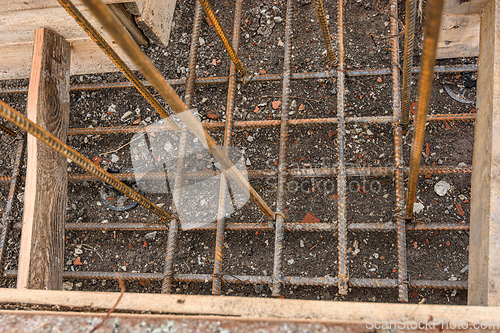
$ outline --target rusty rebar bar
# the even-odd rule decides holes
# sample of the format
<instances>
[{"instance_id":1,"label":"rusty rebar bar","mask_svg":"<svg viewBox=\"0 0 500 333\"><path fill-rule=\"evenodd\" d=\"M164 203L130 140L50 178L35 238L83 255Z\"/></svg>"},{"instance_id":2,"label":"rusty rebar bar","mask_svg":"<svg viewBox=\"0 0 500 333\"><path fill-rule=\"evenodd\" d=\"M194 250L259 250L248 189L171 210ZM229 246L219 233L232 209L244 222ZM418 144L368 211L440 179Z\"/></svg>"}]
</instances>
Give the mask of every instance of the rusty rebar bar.
<instances>
[{"instance_id":1,"label":"rusty rebar bar","mask_svg":"<svg viewBox=\"0 0 500 333\"><path fill-rule=\"evenodd\" d=\"M392 38L390 39L393 89L393 115L395 120L393 131L394 129L395 163L396 168L394 176L395 178L396 202L396 210L401 211L404 207L404 174L402 168L404 164L403 155L403 142L401 120L401 105L400 82L400 75L398 66L399 62L399 35L397 18L398 14L397 0L390 0L390 31ZM407 277L406 239L405 220L401 218L396 218L396 230L398 261L398 297L400 302L408 302L408 287L406 283Z\"/></svg>"},{"instance_id":2,"label":"rusty rebar bar","mask_svg":"<svg viewBox=\"0 0 500 333\"><path fill-rule=\"evenodd\" d=\"M114 230L127 231L163 231L170 230L168 225L162 224L134 223L123 222L102 224L103 223L90 223L72 222L65 225L65 229L69 231L86 231L99 230L110 231ZM423 223L409 224L404 227L408 231L465 231L470 230L470 225L462 223L434 223ZM338 230L338 223L314 223L306 224L293 222L284 224L284 230L298 232L333 232ZM391 232L397 230L397 225L393 221L384 223L351 223L347 225L348 230L357 231L368 231ZM257 223L228 223L225 228L226 231L238 231L242 232L247 231L273 231L274 229L267 224ZM216 230L216 224L190 229L188 231L205 231ZM21 226L19 223L13 226L13 230L20 230Z\"/></svg>"},{"instance_id":3,"label":"rusty rebar bar","mask_svg":"<svg viewBox=\"0 0 500 333\"><path fill-rule=\"evenodd\" d=\"M188 73L186 83L185 102L187 107L191 108L192 101L194 97L196 76L196 72L197 52L202 19L202 11L201 4L195 0L195 10L193 22L193 29L190 48L188 69ZM179 223L178 219L172 219L170 223L167 244L165 259L165 267L164 269L165 277L162 282L162 293L171 293L173 272L173 263ZM174 177L175 183L179 185L174 189L175 193L175 197L179 197L179 192L184 181L185 176L184 172L185 162L185 155L187 147L188 132L184 125L181 132L179 142L177 165L177 172Z\"/></svg>"},{"instance_id":4,"label":"rusty rebar bar","mask_svg":"<svg viewBox=\"0 0 500 333\"><path fill-rule=\"evenodd\" d=\"M329 62L331 69L337 69L338 65L338 62L332 45L328 26L322 1L320 0L313 0L315 7L318 19L326 49Z\"/></svg>"},{"instance_id":5,"label":"rusty rebar bar","mask_svg":"<svg viewBox=\"0 0 500 333\"><path fill-rule=\"evenodd\" d=\"M289 123L290 89L292 47L292 39L293 33L292 29L293 9L293 0L288 0L287 3L285 24L283 76L280 132L278 170L276 209L277 213L275 228L275 236L274 259L273 273L272 296L281 296L281 294L283 250L284 226L285 222L285 197L286 193L287 167L288 137Z\"/></svg>"},{"instance_id":6,"label":"rusty rebar bar","mask_svg":"<svg viewBox=\"0 0 500 333\"><path fill-rule=\"evenodd\" d=\"M335 287L338 283L338 278L334 277L313 277L291 276L285 276L283 279L283 284L297 286ZM412 280L407 283L412 288L447 289L459 289L464 290L468 289L468 281L422 280ZM364 288L395 288L398 284L397 279L388 279L352 278L348 281L351 287ZM64 279L85 280L95 279L100 280L118 280L117 275L113 272L75 271L66 271L62 273ZM252 285L267 284L271 283L272 278L268 276L226 275L222 275L221 278L224 283ZM159 281L163 279L163 274L155 273L120 273L120 278L125 281ZM174 282L195 283L199 283L203 284L210 281L211 276L207 274L176 274L172 277ZM3 275L4 278L17 278L17 270L6 270Z\"/></svg>"},{"instance_id":7,"label":"rusty rebar bar","mask_svg":"<svg viewBox=\"0 0 500 333\"><path fill-rule=\"evenodd\" d=\"M413 215L414 197L416 192L421 156L425 133L425 126L431 94L434 72L434 66L436 59L436 51L439 34L443 4L443 0L428 0L426 11L426 20L424 30L424 41L422 57L422 70L419 80L418 101L417 105L414 135L412 145L410 161L410 171L408 181L408 190L406 200L406 218L411 218Z\"/></svg>"},{"instance_id":8,"label":"rusty rebar bar","mask_svg":"<svg viewBox=\"0 0 500 333\"><path fill-rule=\"evenodd\" d=\"M0 100L0 116L9 121L20 129L32 135L50 148L73 161L77 165L101 180L110 185L120 192L127 196L141 205L164 221L170 220L170 215L155 205L150 201L140 194L136 192L126 185L82 155L60 140L52 134L41 128L19 112Z\"/></svg>"},{"instance_id":9,"label":"rusty rebar bar","mask_svg":"<svg viewBox=\"0 0 500 333\"><path fill-rule=\"evenodd\" d=\"M347 293L349 278L347 263L347 229L346 206L346 185L345 162L345 113L344 109L345 97L345 76L344 72L345 60L344 37L343 0L337 0L337 39L339 62L339 68L337 82L337 105L338 129L337 127L338 161L337 192L339 197L338 202L338 282L339 294L346 295Z\"/></svg>"},{"instance_id":10,"label":"rusty rebar bar","mask_svg":"<svg viewBox=\"0 0 500 333\"><path fill-rule=\"evenodd\" d=\"M9 192L8 192L6 208L2 215L1 220L0 251L0 281L3 275L5 254L5 250L7 246L7 238L9 234L11 227L11 221L12 223L11 215L15 194L16 189L19 181L19 176L22 164L24 148L26 144L26 140L24 139L18 143L12 176L10 182Z\"/></svg>"},{"instance_id":11,"label":"rusty rebar bar","mask_svg":"<svg viewBox=\"0 0 500 333\"><path fill-rule=\"evenodd\" d=\"M222 43L230 57L233 63L236 67L237 71L241 77L245 77L247 73L237 54L233 47L230 43L228 38L224 30L220 24L208 0L198 0L201 4L205 13L212 23L213 26Z\"/></svg>"},{"instance_id":12,"label":"rusty rebar bar","mask_svg":"<svg viewBox=\"0 0 500 333\"><path fill-rule=\"evenodd\" d=\"M406 0L405 21L405 39L404 52L403 75L403 90L402 119L401 121L404 125L408 123L409 119L411 95L411 90L410 85L412 76L412 72L414 45L415 25L415 21L417 2L416 0Z\"/></svg>"},{"instance_id":13,"label":"rusty rebar bar","mask_svg":"<svg viewBox=\"0 0 500 333\"><path fill-rule=\"evenodd\" d=\"M220 277L222 273L223 258L224 238L226 219L226 200L231 200L226 195L228 184L225 173L222 171L220 181L216 238L212 290L212 294L216 295L220 295L221 291L221 281ZM236 89L236 67L234 63L231 63L230 70L226 109L226 117L224 131L224 144L223 142L224 151L227 155L227 149L231 144L232 136L234 111L235 103L234 104ZM233 33L232 47L236 55L238 51L241 25L243 0L236 0Z\"/></svg>"},{"instance_id":14,"label":"rusty rebar bar","mask_svg":"<svg viewBox=\"0 0 500 333\"><path fill-rule=\"evenodd\" d=\"M86 5L122 48L162 97L190 130L210 152L214 157L243 190L249 193L252 200L269 219L275 220L275 214L258 194L241 173L226 156L210 135L206 132L198 121L185 104L154 66L150 60L141 50L129 35L125 33L124 28L118 20L100 0L82 0Z\"/></svg>"},{"instance_id":15,"label":"rusty rebar bar","mask_svg":"<svg viewBox=\"0 0 500 333\"><path fill-rule=\"evenodd\" d=\"M69 87L71 91L110 89L127 88L134 87L131 82L116 82L112 83L73 84ZM455 65L435 66L435 73L446 73L473 72L477 71L477 65L474 64L470 65ZM298 80L321 79L336 78L336 75L332 75L332 71L325 71L321 72L291 73L291 80ZM393 72L390 68L380 68L382 69L344 70L345 75L349 77L360 76L389 75ZM261 75L246 76L243 80L244 83L274 81L278 81L282 80L282 74L265 74ZM225 84L229 81L229 77L207 77L205 78L196 78L195 85ZM0 88L0 94L21 93L27 93L28 86L16 88ZM173 86L181 86L186 85L186 78L179 79L166 79L167 83ZM412 73L420 73L420 67L412 67ZM147 81L140 81L145 87L150 87L151 83Z\"/></svg>"},{"instance_id":16,"label":"rusty rebar bar","mask_svg":"<svg viewBox=\"0 0 500 333\"><path fill-rule=\"evenodd\" d=\"M111 60L130 81L160 115L176 132L180 129L178 127L169 117L169 115L166 111L132 71L91 24L73 4L70 0L58 0L58 1L83 29ZM108 11L114 16L111 10ZM126 31L123 33L129 34Z\"/></svg>"}]
</instances>

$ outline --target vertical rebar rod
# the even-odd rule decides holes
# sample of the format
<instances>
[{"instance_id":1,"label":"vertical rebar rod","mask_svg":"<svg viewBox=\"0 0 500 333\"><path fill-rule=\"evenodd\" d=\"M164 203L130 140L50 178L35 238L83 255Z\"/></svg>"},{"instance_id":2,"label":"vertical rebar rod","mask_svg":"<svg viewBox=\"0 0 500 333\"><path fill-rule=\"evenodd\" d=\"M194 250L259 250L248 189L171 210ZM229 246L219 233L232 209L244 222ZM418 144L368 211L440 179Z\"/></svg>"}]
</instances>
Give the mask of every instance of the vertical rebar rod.
<instances>
[{"instance_id":1,"label":"vertical rebar rod","mask_svg":"<svg viewBox=\"0 0 500 333\"><path fill-rule=\"evenodd\" d=\"M77 165L101 180L110 185L120 192L127 196L163 220L168 222L171 216L143 196L132 189L94 163L47 131L43 129L16 110L11 107L4 102L0 100L0 116L9 121L20 129L32 135L50 148L73 161Z\"/></svg>"},{"instance_id":2,"label":"vertical rebar rod","mask_svg":"<svg viewBox=\"0 0 500 333\"><path fill-rule=\"evenodd\" d=\"M122 72L160 115L176 132L179 131L179 127L169 118L169 114L165 110L139 79L105 40L99 33L81 13L70 0L57 0L74 19L111 60ZM110 10L111 15L115 15L111 12Z\"/></svg>"},{"instance_id":3,"label":"vertical rebar rod","mask_svg":"<svg viewBox=\"0 0 500 333\"><path fill-rule=\"evenodd\" d=\"M325 45L330 66L332 69L336 69L338 65L338 62L332 45L328 26L325 14L323 5L322 0L313 0L315 6L319 24L321 29Z\"/></svg>"},{"instance_id":4,"label":"vertical rebar rod","mask_svg":"<svg viewBox=\"0 0 500 333\"><path fill-rule=\"evenodd\" d=\"M11 225L11 215L15 194L16 189L18 184L20 171L21 170L22 160L26 140L24 137L19 143L17 147L16 156L8 195L7 200L7 204L4 212L1 219L1 229L2 229L0 237L0 280L2 279L4 270L4 266L5 252L7 245L7 241L8 235L10 231Z\"/></svg>"},{"instance_id":5,"label":"vertical rebar rod","mask_svg":"<svg viewBox=\"0 0 500 333\"><path fill-rule=\"evenodd\" d=\"M414 135L412 145L410 161L410 170L408 180L408 191L406 199L406 218L411 218L413 215L414 200L418 178L418 172L421 160L422 149L424 141L425 131L425 127L434 76L434 67L436 59L436 51L440 28L442 9L444 0L430 0L427 2L426 15L426 20L424 30L424 41L421 64L422 68L419 80L418 101L416 115Z\"/></svg>"},{"instance_id":6,"label":"vertical rebar rod","mask_svg":"<svg viewBox=\"0 0 500 333\"><path fill-rule=\"evenodd\" d=\"M81 0L88 6L91 11L135 64L146 78L158 92L165 101L171 106L173 110L190 130L210 152L213 157L220 163L222 167L235 181L245 192L249 193L251 199L268 218L272 220L276 218L275 214L250 184L248 181L226 156L220 147L218 147L216 141L203 129L202 125L190 111L186 105L155 67L150 60L127 33L117 18L111 13L110 9L99 0Z\"/></svg>"},{"instance_id":7,"label":"vertical rebar rod","mask_svg":"<svg viewBox=\"0 0 500 333\"><path fill-rule=\"evenodd\" d=\"M411 94L411 90L410 86L412 75L413 56L414 50L415 21L417 1L415 0L406 0L405 21L405 40L404 53L403 76L403 93L402 124L406 124L409 122L409 118Z\"/></svg>"},{"instance_id":8,"label":"vertical rebar rod","mask_svg":"<svg viewBox=\"0 0 500 333\"><path fill-rule=\"evenodd\" d=\"M277 195L276 206L275 241L274 262L273 277L272 296L281 296L282 274L283 244L285 220L284 216L285 210L285 203L287 172L288 133L289 123L290 88L291 74L292 44L293 31L292 30L293 8L293 0L287 0L285 35L283 77L283 83L282 94L283 98L282 103L279 151L278 172Z\"/></svg>"},{"instance_id":9,"label":"vertical rebar rod","mask_svg":"<svg viewBox=\"0 0 500 333\"><path fill-rule=\"evenodd\" d=\"M224 30L220 24L208 0L199 0L207 16L211 21L216 32L224 46L235 66L240 76L243 77L246 75L246 71L238 56L237 55L237 51L235 51L229 42L229 40Z\"/></svg>"},{"instance_id":10,"label":"vertical rebar rod","mask_svg":"<svg viewBox=\"0 0 500 333\"><path fill-rule=\"evenodd\" d=\"M349 280L346 254L347 248L347 233L346 210L346 185L345 162L345 135L344 137L345 127L344 96L345 85L344 62L345 53L344 46L344 32L343 9L343 0L337 0L337 8L338 12L337 23L337 37L339 61L339 71L337 71L337 95L338 139L338 169L337 184L339 200L338 201L338 279L339 294L343 295L347 295L348 283Z\"/></svg>"},{"instance_id":11,"label":"vertical rebar rod","mask_svg":"<svg viewBox=\"0 0 500 333\"><path fill-rule=\"evenodd\" d=\"M200 2L195 0L195 10L193 24L193 29L189 56L188 73L186 83L185 101L187 108L191 107L194 94L196 75L197 52L201 27L202 17L202 10ZM172 218L170 222L165 260L165 266L164 271L165 277L162 282L162 293L171 293L173 273L173 262L178 230L178 219ZM184 125L180 134L176 173L175 178L175 184L178 184L174 190L179 192L183 182L183 173L184 169L186 148L188 135L187 129ZM180 194L176 193L173 197L176 197Z\"/></svg>"},{"instance_id":12,"label":"vertical rebar rod","mask_svg":"<svg viewBox=\"0 0 500 333\"><path fill-rule=\"evenodd\" d=\"M216 295L220 295L221 291L221 282L223 259L223 250L226 216L226 201L231 199L226 197L227 187L227 178L224 171L221 176L219 192L218 213L215 252L215 257L212 288L212 294ZM226 115L224 131L224 151L227 156L227 147L231 144L233 125L233 115L236 86L236 66L231 62L226 109ZM237 55L239 42L243 0L236 0L232 46Z\"/></svg>"},{"instance_id":13,"label":"vertical rebar rod","mask_svg":"<svg viewBox=\"0 0 500 333\"><path fill-rule=\"evenodd\" d=\"M404 209L404 181L402 139L402 126L400 121L402 116L400 86L400 73L397 64L399 64L399 53L398 20L397 22L398 13L397 0L390 0L390 31L392 38L390 39L393 89L393 115L394 119L393 128L394 132L395 162L396 167L395 174L396 206L398 213ZM406 236L405 221L401 216L396 216L396 232L398 260L398 287L399 301L404 302L408 302L408 288L406 278L407 274L406 259Z\"/></svg>"}]
</instances>

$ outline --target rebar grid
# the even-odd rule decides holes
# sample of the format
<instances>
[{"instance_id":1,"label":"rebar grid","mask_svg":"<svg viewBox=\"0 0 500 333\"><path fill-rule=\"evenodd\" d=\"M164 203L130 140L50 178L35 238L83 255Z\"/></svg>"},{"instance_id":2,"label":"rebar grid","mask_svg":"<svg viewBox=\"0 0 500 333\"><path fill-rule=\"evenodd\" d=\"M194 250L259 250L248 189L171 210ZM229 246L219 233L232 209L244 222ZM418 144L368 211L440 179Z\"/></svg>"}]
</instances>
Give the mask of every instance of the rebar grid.
<instances>
[{"instance_id":1,"label":"rebar grid","mask_svg":"<svg viewBox=\"0 0 500 333\"><path fill-rule=\"evenodd\" d=\"M164 273L124 273L120 275L124 280L140 280L163 281L162 292L171 292L171 282L185 282L212 283L212 294L220 294L222 283L265 284L273 285L272 296L281 296L281 285L301 285L339 287L339 294L347 294L348 287L389 288L398 288L400 302L408 302L408 287L443 289L467 289L467 281L412 280L407 278L406 265L406 231L441 230L469 230L469 225L458 223L427 223L405 224L405 220L396 214L393 221L382 223L346 223L346 176L393 176L396 182L396 208L398 212L404 211L404 174L409 172L409 168L404 166L402 151L402 138L399 54L397 11L397 0L390 0L391 56L391 68L360 70L345 70L343 0L337 2L337 24L338 72L330 71L310 73L292 73L290 68L293 6L293 0L287 0L285 38L285 57L283 74L272 74L249 76L238 80L245 83L276 81L283 80L283 98L281 120L261 121L232 121L231 112L234 100L235 64L231 64L230 75L226 77L194 78L201 15L201 5L196 1L196 6L190 55L190 62L187 79L166 80L173 85L187 85L185 103L189 107L195 85L206 84L228 84L228 92L226 121L202 124L205 130L224 130L224 142L227 147L233 129L280 127L279 165L277 170L248 170L249 178L278 177L277 211L275 224L243 223L226 223L224 218L220 216L216 225L196 228L194 230L216 231L217 236L214 271L213 275L203 274L173 274L173 268L178 222L173 218L168 225L161 224L149 225L138 223L116 223L104 225L99 223L66 223L66 230L82 231L87 230L169 230ZM307 277L283 276L281 270L284 230L312 232L338 232L338 257L339 263L337 277ZM283 213L284 207L284 186L287 178L304 177L320 177L336 176L338 183L338 222L332 223L303 224L285 221ZM346 263L347 230L359 231L396 232L398 256L398 278L368 279L350 277ZM245 231L268 230L275 231L274 276L236 276L222 274L224 230ZM337 165L330 168L302 169L286 169L287 134L289 126L337 126L339 156ZM347 123L387 123L393 125L395 149L395 167L347 167L345 160L345 140L344 131ZM392 75L393 89L393 116L346 117L344 110L345 100L344 93L346 76ZM325 78L337 79L337 118L288 119L288 108L290 92L290 80L307 80ZM120 127L74 128L69 130L68 135L132 133L144 131L144 126L118 126ZM417 169L419 174L470 173L472 167L432 166L421 166ZM116 279L113 273L101 272L64 272L64 277L70 279ZM102 84L72 85L71 90L87 90L131 87L130 83L119 82ZM430 115L426 121L474 121L475 114ZM477 65L458 65L454 66L436 66L434 71L448 73L477 71ZM241 18L241 0L237 0L233 36L233 47L236 57L238 52L239 22ZM19 179L19 161L18 161L12 177L0 177L0 181L11 181L11 188L7 207L12 207L13 187ZM184 172L181 177L197 179L212 177L218 172ZM70 174L69 181L98 181L95 176L88 174ZM7 235L10 224L3 223L3 231L0 243L0 273L3 267L4 234ZM134 174L115 174L116 178L122 180L134 180ZM25 88L14 89L3 88L0 93L13 93L26 92ZM11 270L3 273L3 277L14 278L18 272ZM149 174L151 178L165 177L164 174ZM412 73L418 73L421 69L413 66ZM21 142L18 154L19 160L23 147ZM144 86L150 86L149 82L143 81ZM165 125L163 130L173 130Z\"/></svg>"}]
</instances>

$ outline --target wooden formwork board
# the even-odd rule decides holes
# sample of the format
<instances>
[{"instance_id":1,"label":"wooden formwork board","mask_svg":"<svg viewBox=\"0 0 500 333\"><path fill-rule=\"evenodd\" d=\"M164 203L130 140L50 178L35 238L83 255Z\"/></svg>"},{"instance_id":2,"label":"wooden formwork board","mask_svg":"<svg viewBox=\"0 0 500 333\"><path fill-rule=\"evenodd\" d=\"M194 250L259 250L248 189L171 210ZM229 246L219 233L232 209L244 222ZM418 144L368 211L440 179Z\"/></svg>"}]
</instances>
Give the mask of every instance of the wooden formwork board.
<instances>
[{"instance_id":1,"label":"wooden formwork board","mask_svg":"<svg viewBox=\"0 0 500 333\"><path fill-rule=\"evenodd\" d=\"M411 304L390 304L355 302L343 302L241 297L158 294L125 293L115 310L134 311L150 311L156 313L164 313L182 315L204 315L247 318L305 320L320 322L337 321L367 323L367 320L376 321L396 321L401 318L424 323L438 318L451 322L497 322L496 330L500 328L500 307L487 307ZM79 308L110 309L115 303L120 293L98 292L63 291L29 290L0 289L0 303L17 303L61 306Z\"/></svg>"},{"instance_id":2,"label":"wooden formwork board","mask_svg":"<svg viewBox=\"0 0 500 333\"><path fill-rule=\"evenodd\" d=\"M0 9L0 47L2 51L0 55L0 80L28 78L30 74L30 67L33 50L33 43L34 31L39 28L48 28L59 34L71 43L72 60L70 74L74 75L118 71L116 67L58 2L53 0L30 1L8 0ZM146 35L157 43L168 44L176 0L104 0L108 4L124 3L126 8L134 14L139 25ZM131 68L135 69L132 63L90 13L80 0L75 1L75 5L105 39ZM136 24L134 20L121 16L122 22Z\"/></svg>"}]
</instances>

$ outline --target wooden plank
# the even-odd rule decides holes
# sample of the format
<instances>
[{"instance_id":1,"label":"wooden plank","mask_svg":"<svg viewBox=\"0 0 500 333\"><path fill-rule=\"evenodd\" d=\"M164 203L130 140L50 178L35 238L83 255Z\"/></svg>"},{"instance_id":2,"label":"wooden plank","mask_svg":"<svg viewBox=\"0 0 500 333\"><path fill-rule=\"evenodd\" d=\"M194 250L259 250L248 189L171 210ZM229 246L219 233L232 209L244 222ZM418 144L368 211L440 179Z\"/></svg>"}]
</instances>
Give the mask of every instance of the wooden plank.
<instances>
[{"instance_id":1,"label":"wooden plank","mask_svg":"<svg viewBox=\"0 0 500 333\"><path fill-rule=\"evenodd\" d=\"M94 42L89 38L85 38L71 41L71 63L70 74L73 75L110 72L118 72L117 68ZM30 73L30 65L32 57L33 47L33 43L23 43L21 44L15 44L1 45L2 52L0 52L0 80L28 78ZM111 45L120 56L132 69L136 68L123 51L112 42Z\"/></svg>"},{"instance_id":2,"label":"wooden plank","mask_svg":"<svg viewBox=\"0 0 500 333\"><path fill-rule=\"evenodd\" d=\"M125 293L116 310L145 311L185 315L234 316L245 318L268 318L298 320L364 322L368 319L377 320L396 320L400 318L424 322L438 318L450 321L472 322L477 321L495 321L500 326L500 307L479 307L444 305L392 304L353 302L318 301L266 298L157 294L131 293ZM51 305L108 309L112 307L118 297L119 293L99 292L29 290L0 289L0 303L17 303Z\"/></svg>"},{"instance_id":3,"label":"wooden plank","mask_svg":"<svg viewBox=\"0 0 500 333\"><path fill-rule=\"evenodd\" d=\"M451 15L466 14L481 13L487 4L489 0L445 0L443 10L443 15Z\"/></svg>"},{"instance_id":4,"label":"wooden plank","mask_svg":"<svg viewBox=\"0 0 500 333\"><path fill-rule=\"evenodd\" d=\"M0 13L0 40L0 44L8 44L32 42L33 38L33 31L42 27L48 28L56 32L69 41L89 37L85 32L67 12L65 9L59 6L55 8L48 8ZM108 34L102 29L99 23L85 6L77 7L81 12L104 38L109 42L110 38Z\"/></svg>"},{"instance_id":5,"label":"wooden plank","mask_svg":"<svg viewBox=\"0 0 500 333\"><path fill-rule=\"evenodd\" d=\"M176 2L176 0L145 0L142 9L142 15L136 18L137 23L147 37L152 41L167 46L169 42L170 34Z\"/></svg>"},{"instance_id":6,"label":"wooden plank","mask_svg":"<svg viewBox=\"0 0 500 333\"><path fill-rule=\"evenodd\" d=\"M437 56L438 59L447 58L476 57L479 53L480 14L471 14L469 15L444 15L442 18L441 29L438 43Z\"/></svg>"},{"instance_id":7,"label":"wooden plank","mask_svg":"<svg viewBox=\"0 0 500 333\"><path fill-rule=\"evenodd\" d=\"M108 6L114 14L126 28L137 44L142 45L148 45L148 40L142 31L138 26L134 18L131 13L129 13L127 9L123 3L117 4L109 4Z\"/></svg>"},{"instance_id":8,"label":"wooden plank","mask_svg":"<svg viewBox=\"0 0 500 333\"><path fill-rule=\"evenodd\" d=\"M36 9L51 8L60 7L59 1L55 0L6 0L0 7L0 13L8 12L29 10ZM102 0L105 4L118 3L124 3L131 2L134 0ZM73 4L77 6L83 5L82 0L72 0ZM138 1L143 1L141 0L135 0Z\"/></svg>"},{"instance_id":9,"label":"wooden plank","mask_svg":"<svg viewBox=\"0 0 500 333\"><path fill-rule=\"evenodd\" d=\"M471 199L471 224L469 250L469 278L468 301L469 305L479 305L496 306L500 305L500 159L500 105L500 2L492 0L485 8L481 21L480 52L478 62L477 113L475 127Z\"/></svg>"},{"instance_id":10,"label":"wooden plank","mask_svg":"<svg viewBox=\"0 0 500 333\"><path fill-rule=\"evenodd\" d=\"M50 289L61 289L64 254L64 226L66 218L67 190L67 163L66 159L41 143L32 136L28 134L28 156L24 202L23 224L19 257L19 269L17 281L17 288ZM64 142L66 141L69 118L69 90L70 44L60 36L48 29L42 28L35 31L33 58L30 79L27 108L28 118Z\"/></svg>"}]
</instances>

